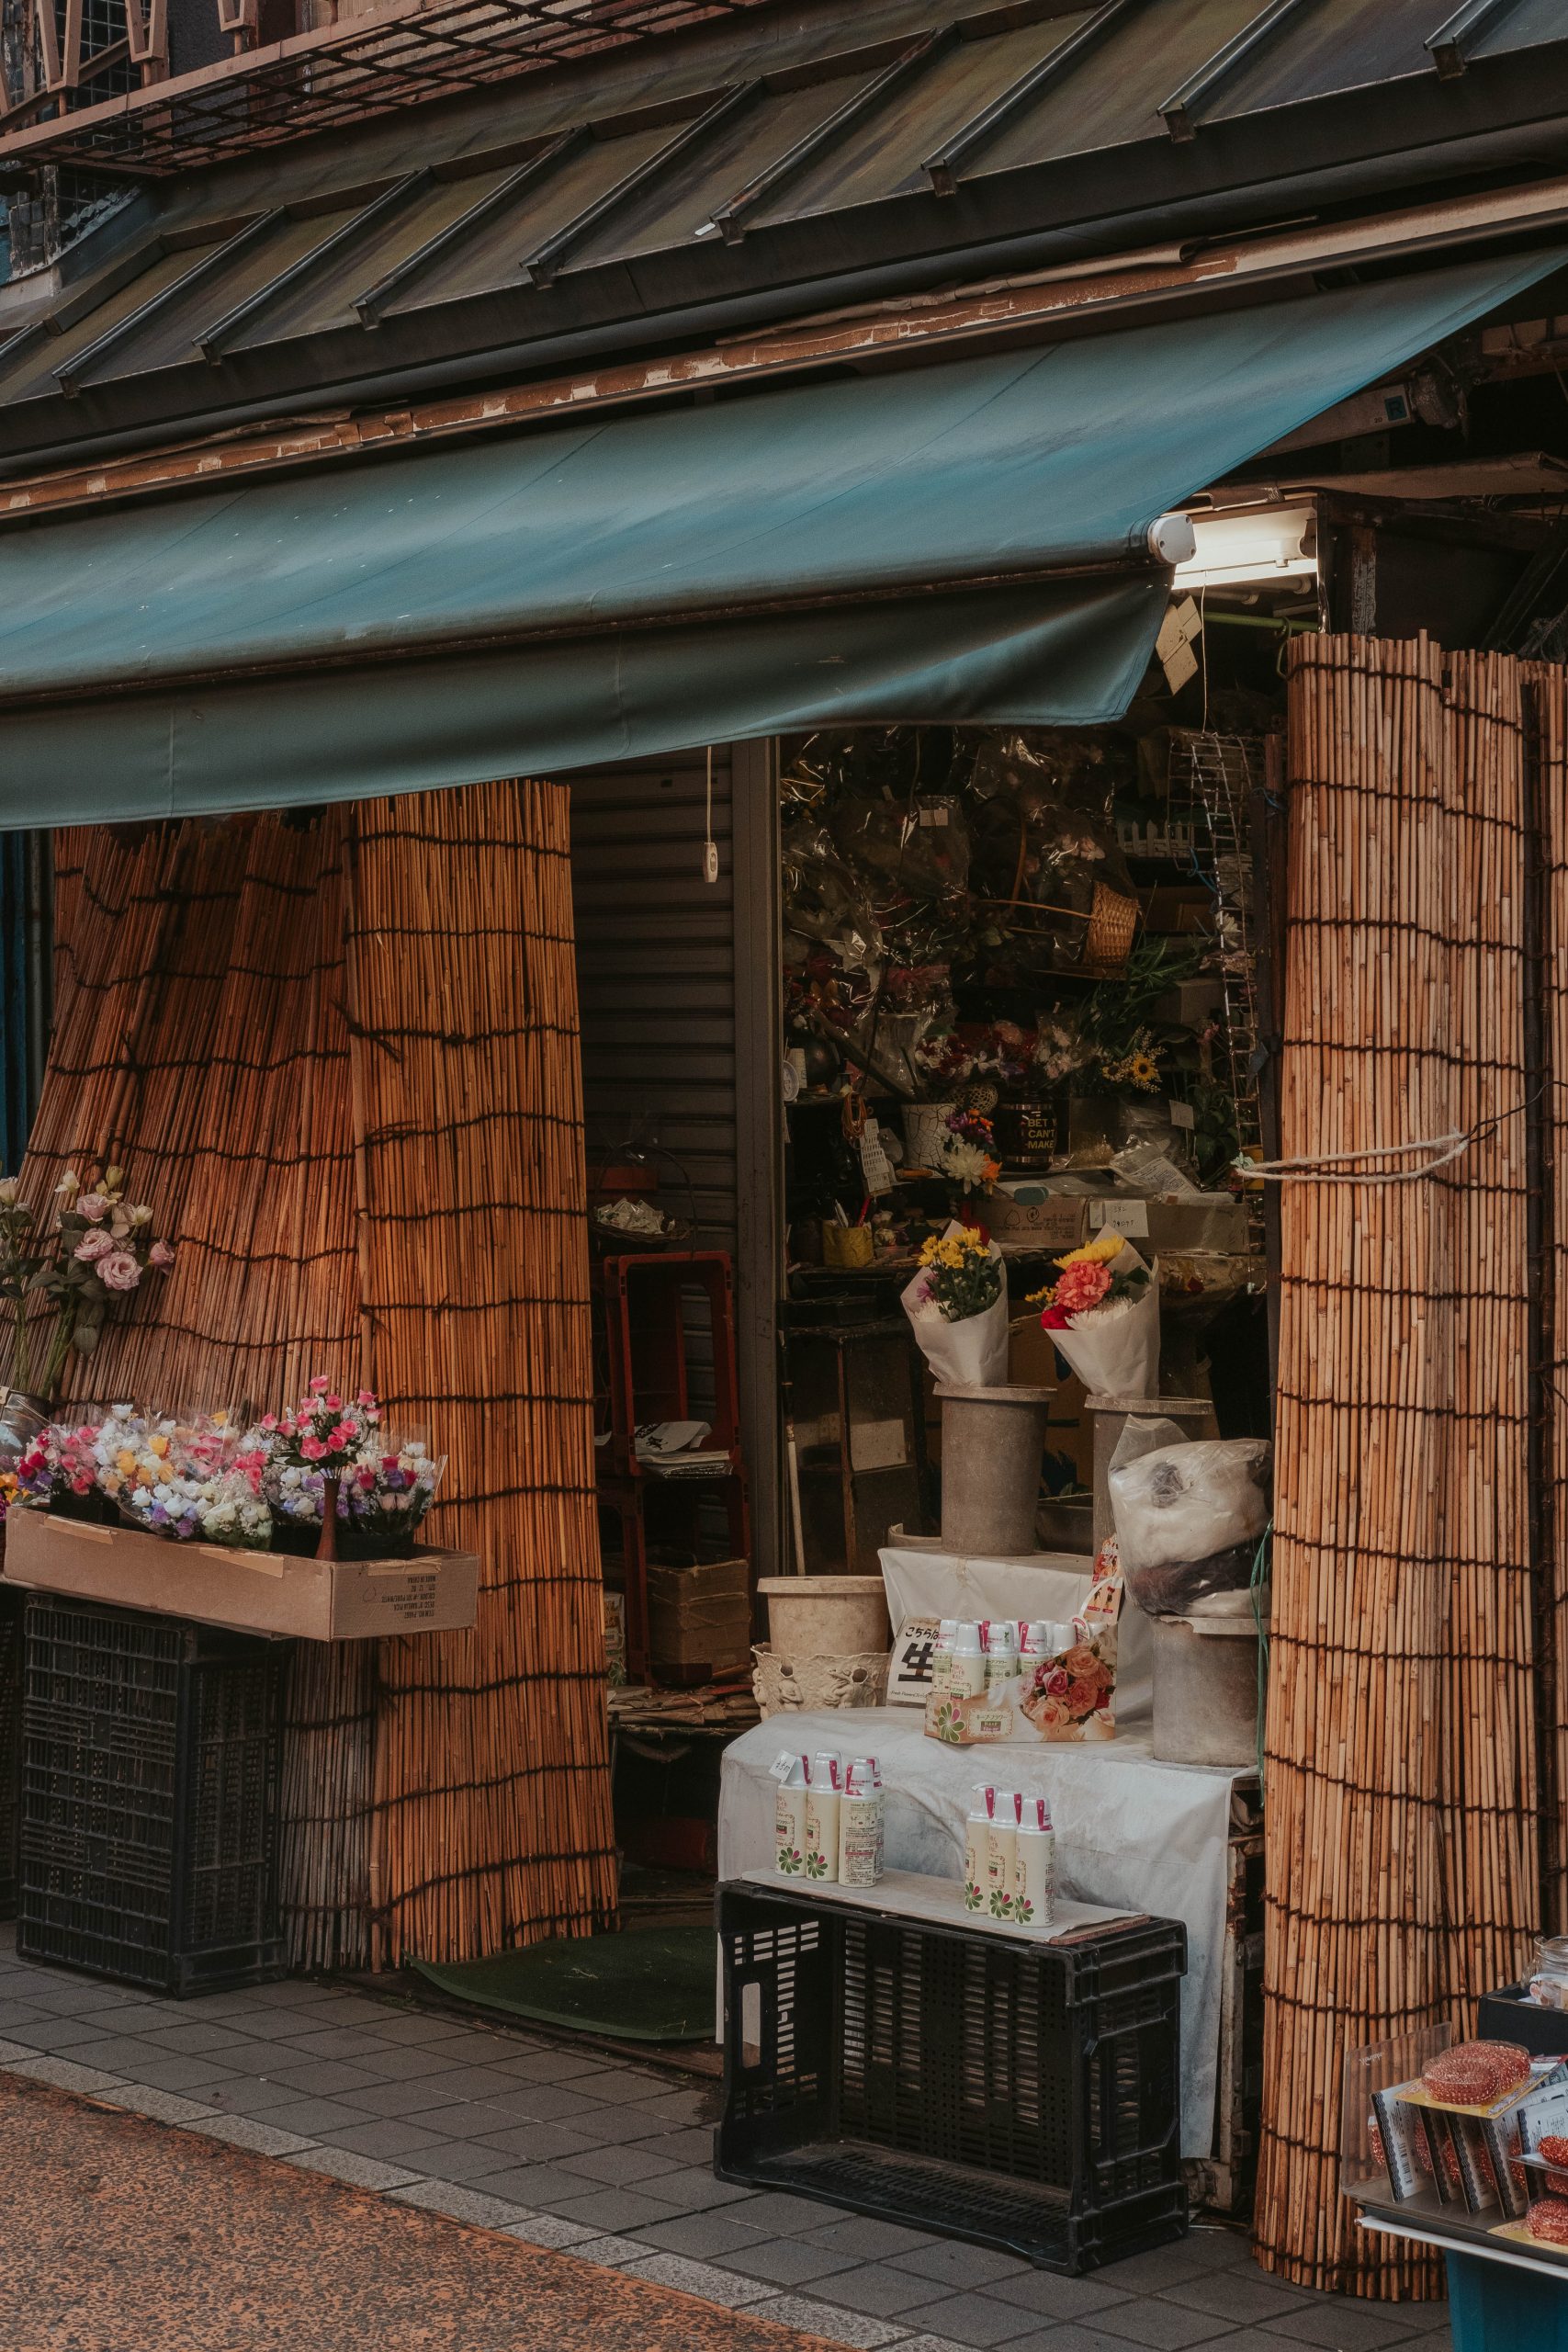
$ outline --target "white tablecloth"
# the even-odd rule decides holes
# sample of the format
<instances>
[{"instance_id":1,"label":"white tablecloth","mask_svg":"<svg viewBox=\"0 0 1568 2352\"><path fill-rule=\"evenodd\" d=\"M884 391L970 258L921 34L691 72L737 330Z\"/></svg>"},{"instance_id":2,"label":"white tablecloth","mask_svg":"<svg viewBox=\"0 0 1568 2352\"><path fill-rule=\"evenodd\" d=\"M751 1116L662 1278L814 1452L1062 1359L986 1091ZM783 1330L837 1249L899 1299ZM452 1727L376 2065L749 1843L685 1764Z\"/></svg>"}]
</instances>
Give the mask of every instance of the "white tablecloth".
<instances>
[{"instance_id":1,"label":"white tablecloth","mask_svg":"<svg viewBox=\"0 0 1568 2352\"><path fill-rule=\"evenodd\" d=\"M1116 1740L1094 1747L1032 1743L959 1749L925 1737L919 1712L901 1708L777 1715L732 1742L723 1756L718 1859L721 1880L768 1866L773 1857L775 1785L768 1770L782 1749L877 1755L886 1790L886 1867L957 1880L962 1874L964 1820L973 1786L981 1780L1049 1798L1055 1828L1058 1880L1065 1895L1181 1920L1188 1932L1188 1971L1182 1996L1182 2154L1201 2157L1213 2148L1232 1771L1155 1762L1146 1724L1120 1724Z\"/></svg>"}]
</instances>

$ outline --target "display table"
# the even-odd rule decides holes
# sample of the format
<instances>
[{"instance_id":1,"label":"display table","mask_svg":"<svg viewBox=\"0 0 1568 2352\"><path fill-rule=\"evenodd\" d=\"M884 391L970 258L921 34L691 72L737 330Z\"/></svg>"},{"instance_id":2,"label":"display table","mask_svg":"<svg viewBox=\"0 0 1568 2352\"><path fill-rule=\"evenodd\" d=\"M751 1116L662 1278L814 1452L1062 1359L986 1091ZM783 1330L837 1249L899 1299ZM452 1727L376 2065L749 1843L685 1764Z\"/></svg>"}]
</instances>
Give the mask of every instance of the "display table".
<instances>
[{"instance_id":1,"label":"display table","mask_svg":"<svg viewBox=\"0 0 1568 2352\"><path fill-rule=\"evenodd\" d=\"M1450 2300L1449 2312L1454 2352L1568 2352L1568 2266L1544 2253L1539 2256L1508 2247L1460 2246L1438 2227L1408 2226L1383 2217L1363 2216L1359 2226L1381 2234L1411 2239L1445 2254Z\"/></svg>"},{"instance_id":2,"label":"display table","mask_svg":"<svg viewBox=\"0 0 1568 2352\"><path fill-rule=\"evenodd\" d=\"M1188 1934L1188 1969L1181 2006L1181 2154L1207 2156L1214 2132L1228 1843L1234 1772L1153 1760L1146 1724L1122 1726L1114 1741L1091 1746L1024 1743L961 1749L925 1737L919 1710L887 1708L777 1715L735 1740L724 1755L719 1824L720 1881L742 1879L772 1862L776 1786L769 1770L782 1749L877 1756L886 1792L886 1859L888 1869L957 1881L962 1875L964 1821L976 1782L985 1781L1048 1798L1055 1827L1058 1883L1063 1894L1078 1901L1181 1921Z\"/></svg>"}]
</instances>

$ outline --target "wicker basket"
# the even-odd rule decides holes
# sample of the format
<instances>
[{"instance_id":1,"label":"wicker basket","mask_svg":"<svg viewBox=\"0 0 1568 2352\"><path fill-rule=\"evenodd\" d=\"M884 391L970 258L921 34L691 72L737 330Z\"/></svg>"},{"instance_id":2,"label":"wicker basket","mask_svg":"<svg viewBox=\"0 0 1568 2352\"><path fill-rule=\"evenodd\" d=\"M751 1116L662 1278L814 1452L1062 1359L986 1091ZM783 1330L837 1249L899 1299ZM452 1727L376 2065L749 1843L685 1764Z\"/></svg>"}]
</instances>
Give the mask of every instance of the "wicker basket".
<instances>
[{"instance_id":1,"label":"wicker basket","mask_svg":"<svg viewBox=\"0 0 1568 2352\"><path fill-rule=\"evenodd\" d=\"M887 1652L880 1651L840 1657L798 1657L789 1659L768 1645L754 1645L754 1690L762 1719L783 1713L876 1707L884 1703L889 1663Z\"/></svg>"}]
</instances>

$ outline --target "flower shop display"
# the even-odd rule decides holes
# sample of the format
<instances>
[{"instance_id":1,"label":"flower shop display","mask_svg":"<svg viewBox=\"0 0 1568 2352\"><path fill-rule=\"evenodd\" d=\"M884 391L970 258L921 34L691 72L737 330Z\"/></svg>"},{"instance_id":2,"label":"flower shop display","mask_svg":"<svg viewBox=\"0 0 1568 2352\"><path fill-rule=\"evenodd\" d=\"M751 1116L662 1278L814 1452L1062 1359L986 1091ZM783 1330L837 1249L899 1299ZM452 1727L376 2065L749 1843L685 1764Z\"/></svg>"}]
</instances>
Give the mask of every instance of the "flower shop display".
<instances>
[{"instance_id":1,"label":"flower shop display","mask_svg":"<svg viewBox=\"0 0 1568 2352\"><path fill-rule=\"evenodd\" d=\"M1155 1272L1123 1235L1106 1231L1091 1242L1057 1260L1058 1280L1030 1301L1042 1306L1041 1322L1060 1354L1091 1394L1135 1397L1156 1393L1159 1360L1159 1293Z\"/></svg>"},{"instance_id":2,"label":"flower shop display","mask_svg":"<svg viewBox=\"0 0 1568 2352\"><path fill-rule=\"evenodd\" d=\"M1101 1552L1083 1610L1068 1625L1032 1620L1005 1623L1003 1642L996 1641L994 1623L943 1620L932 1662L931 1685L925 1702L925 1735L950 1746L1042 1741L1053 1744L1101 1742L1114 1738L1118 1634L1124 1589L1112 1545ZM987 1669L1005 1652L1007 1670L975 1672L975 1660L982 1657Z\"/></svg>"},{"instance_id":3,"label":"flower shop display","mask_svg":"<svg viewBox=\"0 0 1568 2352\"><path fill-rule=\"evenodd\" d=\"M322 1639L473 1623L479 1565L471 1555L415 1545L446 1466L420 1439L386 1434L374 1394L360 1390L348 1405L321 1375L296 1408L245 1428L231 1408L157 1415L121 1402L81 1423L54 1422L39 1431L19 1459L8 1508L6 1574L11 1580L261 1632L294 1633Z\"/></svg>"},{"instance_id":4,"label":"flower shop display","mask_svg":"<svg viewBox=\"0 0 1568 2352\"><path fill-rule=\"evenodd\" d=\"M976 1227L953 1221L942 1235L930 1237L919 1252L918 1273L902 1292L902 1302L917 1340L937 1381L957 1386L995 1386L1006 1382L1008 1357L1008 1324L1005 1275L999 1249Z\"/></svg>"},{"instance_id":5,"label":"flower shop display","mask_svg":"<svg viewBox=\"0 0 1568 2352\"><path fill-rule=\"evenodd\" d=\"M993 1123L976 1111L959 1109L951 1114L946 1122L947 1136L942 1148L941 1171L963 1198L993 1191L1000 1170L994 1150Z\"/></svg>"}]
</instances>

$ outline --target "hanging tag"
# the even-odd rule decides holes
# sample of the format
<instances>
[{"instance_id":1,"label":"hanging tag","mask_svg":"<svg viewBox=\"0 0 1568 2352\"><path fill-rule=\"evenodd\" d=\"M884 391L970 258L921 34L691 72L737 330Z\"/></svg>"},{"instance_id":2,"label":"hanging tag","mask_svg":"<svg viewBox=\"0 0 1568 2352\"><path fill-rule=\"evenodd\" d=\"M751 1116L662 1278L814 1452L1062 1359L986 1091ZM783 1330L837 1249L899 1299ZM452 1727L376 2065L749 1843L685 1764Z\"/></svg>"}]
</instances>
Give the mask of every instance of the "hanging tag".
<instances>
[{"instance_id":1,"label":"hanging tag","mask_svg":"<svg viewBox=\"0 0 1568 2352\"><path fill-rule=\"evenodd\" d=\"M799 1759L796 1755L783 1751L769 1769L770 1776L774 1778L781 1785L787 1781L795 1764Z\"/></svg>"},{"instance_id":2,"label":"hanging tag","mask_svg":"<svg viewBox=\"0 0 1568 2352\"><path fill-rule=\"evenodd\" d=\"M1190 1131L1195 1129L1195 1114L1191 1104L1174 1099L1168 1099L1168 1109L1170 1125L1174 1127Z\"/></svg>"},{"instance_id":3,"label":"hanging tag","mask_svg":"<svg viewBox=\"0 0 1568 2352\"><path fill-rule=\"evenodd\" d=\"M710 839L705 843L704 857L704 878L708 885L717 884L719 876L719 857L717 844Z\"/></svg>"},{"instance_id":4,"label":"hanging tag","mask_svg":"<svg viewBox=\"0 0 1568 2352\"><path fill-rule=\"evenodd\" d=\"M875 1119L867 1117L860 1142L860 1155L863 1179L869 1194L879 1196L892 1190L895 1181L892 1168L881 1141L879 1123Z\"/></svg>"}]
</instances>

